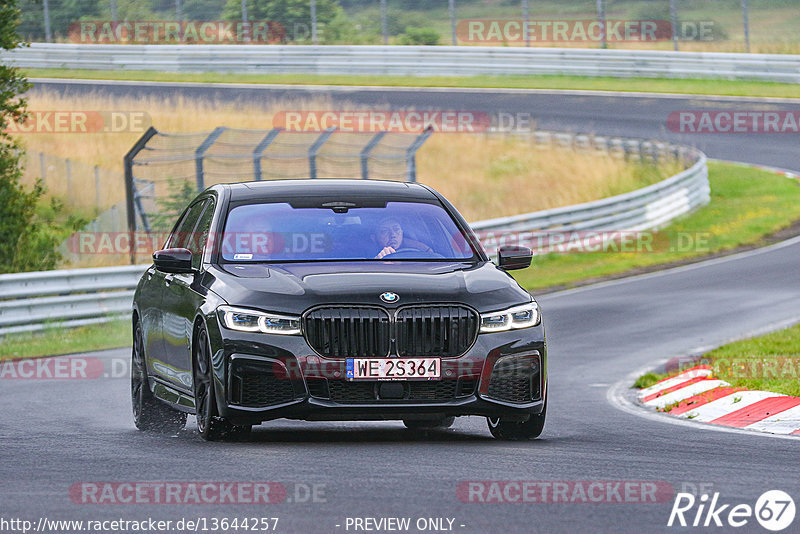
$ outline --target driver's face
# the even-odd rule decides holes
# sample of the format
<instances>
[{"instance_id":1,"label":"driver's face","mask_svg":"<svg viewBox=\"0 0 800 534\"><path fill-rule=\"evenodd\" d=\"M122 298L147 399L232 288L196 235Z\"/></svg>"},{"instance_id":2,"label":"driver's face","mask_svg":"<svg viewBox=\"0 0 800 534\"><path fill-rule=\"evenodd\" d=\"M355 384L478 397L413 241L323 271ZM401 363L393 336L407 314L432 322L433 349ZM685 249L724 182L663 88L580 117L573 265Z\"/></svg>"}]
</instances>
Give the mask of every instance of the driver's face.
<instances>
[{"instance_id":1,"label":"driver's face","mask_svg":"<svg viewBox=\"0 0 800 534\"><path fill-rule=\"evenodd\" d=\"M400 246L403 240L403 229L398 221L390 220L381 223L378 228L377 239L381 247L391 247L397 250Z\"/></svg>"}]
</instances>

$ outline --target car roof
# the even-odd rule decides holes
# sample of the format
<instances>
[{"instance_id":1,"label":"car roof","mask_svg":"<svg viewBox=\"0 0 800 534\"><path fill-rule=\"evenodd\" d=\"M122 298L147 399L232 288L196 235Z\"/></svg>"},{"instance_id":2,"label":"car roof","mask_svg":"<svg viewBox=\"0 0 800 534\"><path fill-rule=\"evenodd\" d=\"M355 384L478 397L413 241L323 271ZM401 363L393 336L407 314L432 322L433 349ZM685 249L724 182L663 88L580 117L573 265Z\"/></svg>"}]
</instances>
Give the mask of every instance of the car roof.
<instances>
[{"instance_id":1,"label":"car roof","mask_svg":"<svg viewBox=\"0 0 800 534\"><path fill-rule=\"evenodd\" d=\"M426 187L415 183L392 181L352 179L286 179L223 184L230 192L230 200L235 202L244 201L288 199L293 198L329 198L338 200L353 199L408 200L420 200L429 202L437 199L436 195Z\"/></svg>"}]
</instances>

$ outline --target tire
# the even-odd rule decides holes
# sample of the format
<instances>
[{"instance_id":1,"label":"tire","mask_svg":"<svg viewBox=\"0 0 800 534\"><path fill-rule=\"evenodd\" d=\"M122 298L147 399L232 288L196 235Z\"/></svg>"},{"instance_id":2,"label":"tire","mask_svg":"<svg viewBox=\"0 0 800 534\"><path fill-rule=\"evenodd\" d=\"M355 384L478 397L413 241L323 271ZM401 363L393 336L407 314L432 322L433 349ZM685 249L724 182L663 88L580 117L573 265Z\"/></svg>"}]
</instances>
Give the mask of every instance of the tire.
<instances>
[{"instance_id":1,"label":"tire","mask_svg":"<svg viewBox=\"0 0 800 534\"><path fill-rule=\"evenodd\" d=\"M251 425L233 425L226 419L218 415L211 360L211 353L207 334L204 327L200 327L196 337L193 361L193 384L198 432L205 441L215 441L229 439L240 438L250 433Z\"/></svg>"},{"instance_id":2,"label":"tire","mask_svg":"<svg viewBox=\"0 0 800 534\"><path fill-rule=\"evenodd\" d=\"M141 325L137 321L134 327L134 332L131 365L131 395L134 423L139 430L174 434L184 428L187 417L186 413L175 410L153 396L149 386Z\"/></svg>"},{"instance_id":3,"label":"tire","mask_svg":"<svg viewBox=\"0 0 800 534\"><path fill-rule=\"evenodd\" d=\"M445 429L451 427L454 423L455 417L451 416L440 419L424 420L403 420L404 425L409 429L415 430L422 429Z\"/></svg>"},{"instance_id":4,"label":"tire","mask_svg":"<svg viewBox=\"0 0 800 534\"><path fill-rule=\"evenodd\" d=\"M504 421L500 418L487 418L488 427L492 435L496 438L501 440L520 441L532 440L538 438L541 434L545 425L546 413L546 404L541 414L533 414L526 422Z\"/></svg>"}]
</instances>

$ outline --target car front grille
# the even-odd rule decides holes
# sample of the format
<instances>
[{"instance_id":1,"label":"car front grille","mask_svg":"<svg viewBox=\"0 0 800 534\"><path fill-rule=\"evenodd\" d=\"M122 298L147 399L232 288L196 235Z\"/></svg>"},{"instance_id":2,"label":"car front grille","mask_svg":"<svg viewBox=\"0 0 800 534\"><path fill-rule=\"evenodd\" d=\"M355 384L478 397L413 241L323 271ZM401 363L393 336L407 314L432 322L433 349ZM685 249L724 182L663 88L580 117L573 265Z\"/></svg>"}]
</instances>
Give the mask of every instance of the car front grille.
<instances>
[{"instance_id":1,"label":"car front grille","mask_svg":"<svg viewBox=\"0 0 800 534\"><path fill-rule=\"evenodd\" d=\"M298 381L287 378L285 372L275 368L276 365L283 367L278 363L273 364L265 362L234 360L231 367L230 382L230 399L232 404L249 407L264 407L286 403L304 397L302 386Z\"/></svg>"},{"instance_id":2,"label":"car front grille","mask_svg":"<svg viewBox=\"0 0 800 534\"><path fill-rule=\"evenodd\" d=\"M306 340L311 347L322 356L333 358L360 357L384 357L389 353L390 341L390 323L389 314L384 310L374 307L354 307L327 307L317 308L305 314L303 318L303 332Z\"/></svg>"},{"instance_id":3,"label":"car front grille","mask_svg":"<svg viewBox=\"0 0 800 534\"><path fill-rule=\"evenodd\" d=\"M455 357L463 354L471 347L477 335L479 321L478 314L473 310L464 306L412 306L400 309L396 316L397 354L402 357Z\"/></svg>"},{"instance_id":4,"label":"car front grille","mask_svg":"<svg viewBox=\"0 0 800 534\"><path fill-rule=\"evenodd\" d=\"M456 357L465 353L473 344L478 333L479 319L477 312L463 305L401 306L393 316L383 308L361 306L339 307L328 306L312 309L303 316L303 332L306 340L313 349L322 356L331 358L384 357L392 352L402 357ZM391 346L392 338L396 340L396 347Z\"/></svg>"},{"instance_id":5,"label":"car front grille","mask_svg":"<svg viewBox=\"0 0 800 534\"><path fill-rule=\"evenodd\" d=\"M462 378L458 380L451 379L434 381L414 381L392 382L367 381L325 380L314 380L315 384L313 390L309 380L309 389L312 396L327 399L340 404L416 402L417 403L432 402L446 402L473 395L477 381L473 378ZM381 398L380 390L381 384L401 384L403 388L403 398ZM323 381L327 383L327 387L321 385Z\"/></svg>"},{"instance_id":6,"label":"car front grille","mask_svg":"<svg viewBox=\"0 0 800 534\"><path fill-rule=\"evenodd\" d=\"M530 355L523 356L507 356L500 359L495 363L490 379L487 394L495 399L512 403L528 403L541 398L540 379L540 368L538 356Z\"/></svg>"}]
</instances>

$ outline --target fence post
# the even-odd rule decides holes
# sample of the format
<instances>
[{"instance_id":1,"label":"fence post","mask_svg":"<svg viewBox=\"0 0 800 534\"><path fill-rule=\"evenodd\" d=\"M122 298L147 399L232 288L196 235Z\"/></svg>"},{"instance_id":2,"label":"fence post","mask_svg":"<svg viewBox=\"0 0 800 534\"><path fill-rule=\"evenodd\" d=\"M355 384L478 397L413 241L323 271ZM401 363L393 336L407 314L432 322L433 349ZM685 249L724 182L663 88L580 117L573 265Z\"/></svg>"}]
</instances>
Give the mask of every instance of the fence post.
<instances>
[{"instance_id":1,"label":"fence post","mask_svg":"<svg viewBox=\"0 0 800 534\"><path fill-rule=\"evenodd\" d=\"M362 179L368 179L369 176L368 163L369 156L372 151L380 142L387 132L384 131L379 132L372 138L361 152L360 157Z\"/></svg>"},{"instance_id":2,"label":"fence post","mask_svg":"<svg viewBox=\"0 0 800 534\"><path fill-rule=\"evenodd\" d=\"M45 38L47 43L53 42L52 36L50 16L49 9L49 0L43 0L43 13L45 34Z\"/></svg>"},{"instance_id":3,"label":"fence post","mask_svg":"<svg viewBox=\"0 0 800 534\"><path fill-rule=\"evenodd\" d=\"M264 151L282 130L282 128L273 128L256 147L253 152L254 180L258 181L262 180L262 175L261 158Z\"/></svg>"},{"instance_id":4,"label":"fence post","mask_svg":"<svg viewBox=\"0 0 800 534\"><path fill-rule=\"evenodd\" d=\"M749 24L748 5L747 0L741 0L741 6L743 19L743 23L744 35L746 47L746 52L750 54L750 47Z\"/></svg>"},{"instance_id":5,"label":"fence post","mask_svg":"<svg viewBox=\"0 0 800 534\"><path fill-rule=\"evenodd\" d=\"M416 182L416 159L415 157L416 153L422 145L433 132L432 126L428 126L423 133L418 136L407 150L407 182Z\"/></svg>"},{"instance_id":6,"label":"fence post","mask_svg":"<svg viewBox=\"0 0 800 534\"><path fill-rule=\"evenodd\" d=\"M380 0L381 24L381 28L383 44L386 45L388 44L388 34L387 11L387 0Z\"/></svg>"},{"instance_id":7,"label":"fence post","mask_svg":"<svg viewBox=\"0 0 800 534\"><path fill-rule=\"evenodd\" d=\"M337 127L330 127L323 132L314 142L308 150L309 164L309 170L310 178L315 179L317 178L317 170L316 159L318 151L322 146L335 131Z\"/></svg>"},{"instance_id":8,"label":"fence post","mask_svg":"<svg viewBox=\"0 0 800 534\"><path fill-rule=\"evenodd\" d=\"M205 190L204 181L204 176L203 159L206 152L227 128L225 127L216 127L211 133L198 147L195 152L196 181L198 192Z\"/></svg>"},{"instance_id":9,"label":"fence post","mask_svg":"<svg viewBox=\"0 0 800 534\"><path fill-rule=\"evenodd\" d=\"M317 45L318 43L317 21L316 4L316 0L310 0L310 12L311 20L312 40L312 44Z\"/></svg>"},{"instance_id":10,"label":"fence post","mask_svg":"<svg viewBox=\"0 0 800 534\"><path fill-rule=\"evenodd\" d=\"M679 51L678 37L679 39L679 27L677 11L676 0L670 0L669 4L671 21L673 37L673 46L675 51Z\"/></svg>"},{"instance_id":11,"label":"fence post","mask_svg":"<svg viewBox=\"0 0 800 534\"><path fill-rule=\"evenodd\" d=\"M98 213L100 210L100 187L99 170L99 166L95 165L94 168L95 191L96 203L96 209Z\"/></svg>"},{"instance_id":12,"label":"fence post","mask_svg":"<svg viewBox=\"0 0 800 534\"><path fill-rule=\"evenodd\" d=\"M127 221L129 236L129 242L134 243L134 236L136 229L136 215L135 192L135 187L132 168L133 168L133 161L138 154L146 145L149 140L158 133L156 129L151 126L134 145L124 157L123 161L124 167L126 198ZM130 254L130 263L135 265L135 248L131 245Z\"/></svg>"},{"instance_id":13,"label":"fence post","mask_svg":"<svg viewBox=\"0 0 800 534\"><path fill-rule=\"evenodd\" d=\"M522 0L523 23L524 25L524 34L526 45L526 47L530 47L530 31L529 24L530 20L529 9L529 5L528 0Z\"/></svg>"},{"instance_id":14,"label":"fence post","mask_svg":"<svg viewBox=\"0 0 800 534\"><path fill-rule=\"evenodd\" d=\"M449 15L451 27L451 35L452 45L455 46L457 45L456 25L455 4L455 0L449 0Z\"/></svg>"},{"instance_id":15,"label":"fence post","mask_svg":"<svg viewBox=\"0 0 800 534\"><path fill-rule=\"evenodd\" d=\"M607 41L606 18L604 6L604 0L596 0L598 22L599 22L601 29L601 39L602 37L601 48L603 49L607 49Z\"/></svg>"}]
</instances>

